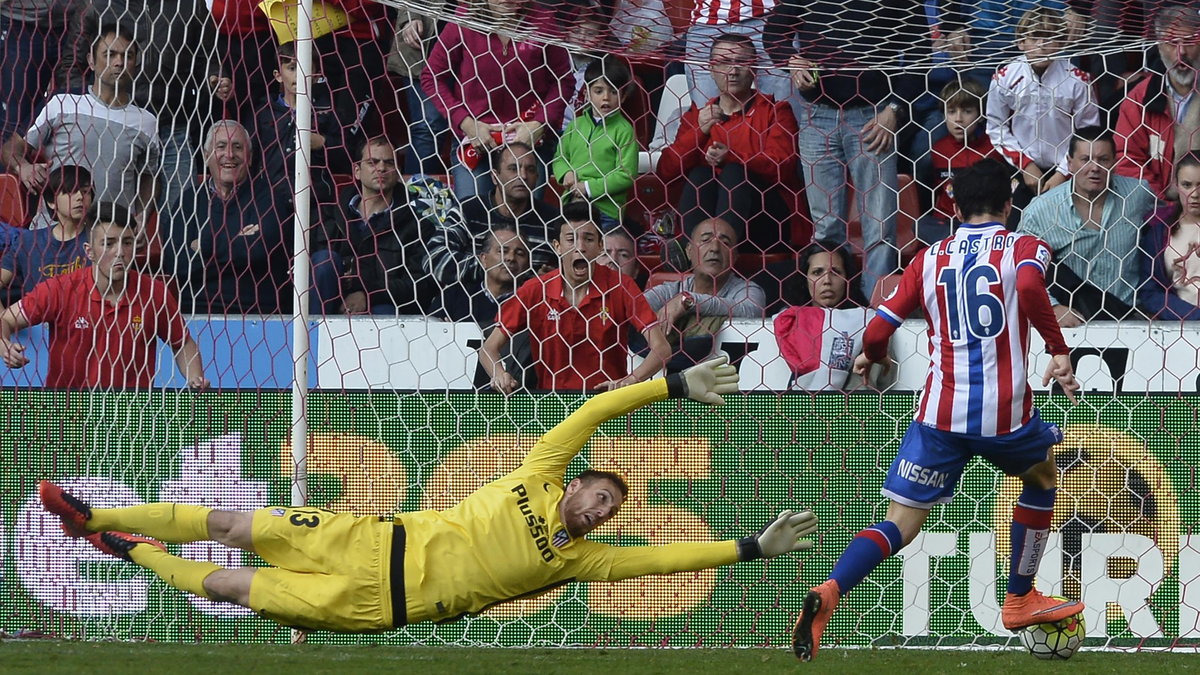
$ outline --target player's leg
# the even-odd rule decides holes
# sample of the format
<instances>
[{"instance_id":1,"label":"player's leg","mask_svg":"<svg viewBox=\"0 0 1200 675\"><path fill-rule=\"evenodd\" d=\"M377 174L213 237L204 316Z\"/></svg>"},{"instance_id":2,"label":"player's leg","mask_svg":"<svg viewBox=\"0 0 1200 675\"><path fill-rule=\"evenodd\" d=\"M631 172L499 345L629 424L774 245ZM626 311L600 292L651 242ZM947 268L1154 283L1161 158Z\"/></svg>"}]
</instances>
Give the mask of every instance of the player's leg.
<instances>
[{"instance_id":1,"label":"player's leg","mask_svg":"<svg viewBox=\"0 0 1200 675\"><path fill-rule=\"evenodd\" d=\"M210 580L219 575L237 575L247 570L228 570L208 561L195 561L171 555L163 544L153 539L114 531L107 531L86 536L87 541L104 553L132 562L153 572L165 582L175 588L203 597L241 604L236 595L216 594L210 591ZM246 568L252 576L254 568ZM247 579L246 586L248 593L249 583ZM227 586L219 586L223 590Z\"/></svg>"},{"instance_id":2,"label":"player's leg","mask_svg":"<svg viewBox=\"0 0 1200 675\"><path fill-rule=\"evenodd\" d=\"M879 564L912 541L923 525L933 505L948 502L963 468L970 455L947 435L914 422L903 437L900 449L884 483L883 494L891 499L885 520L870 526L857 534L839 557L827 581L811 589L803 603L802 611L794 627L792 645L794 654L802 661L809 661L816 656L822 634L841 598L868 576Z\"/></svg>"},{"instance_id":3,"label":"player's leg","mask_svg":"<svg viewBox=\"0 0 1200 675\"><path fill-rule=\"evenodd\" d=\"M1002 620L1005 627L1013 630L1040 623L1053 622L1070 617L1083 609L1083 605L1076 601L1055 600L1034 589L1034 581L1052 524L1057 480L1057 468L1053 459L1052 446L1061 440L1061 433L1056 426L1044 423L1036 415L1019 430L987 441L980 446L980 454L1008 475L1017 475L1023 483L1022 491L1013 507L1013 519L1010 527L1011 555L1006 597L1002 609Z\"/></svg>"},{"instance_id":4,"label":"player's leg","mask_svg":"<svg viewBox=\"0 0 1200 675\"><path fill-rule=\"evenodd\" d=\"M208 526L210 514L213 510L207 507L186 504L156 503L109 509L95 508L49 481L40 481L39 486L39 496L45 508L62 519L64 532L69 536L82 537L90 533L107 531L136 532L171 543L180 543L210 540L210 535Z\"/></svg>"}]
</instances>

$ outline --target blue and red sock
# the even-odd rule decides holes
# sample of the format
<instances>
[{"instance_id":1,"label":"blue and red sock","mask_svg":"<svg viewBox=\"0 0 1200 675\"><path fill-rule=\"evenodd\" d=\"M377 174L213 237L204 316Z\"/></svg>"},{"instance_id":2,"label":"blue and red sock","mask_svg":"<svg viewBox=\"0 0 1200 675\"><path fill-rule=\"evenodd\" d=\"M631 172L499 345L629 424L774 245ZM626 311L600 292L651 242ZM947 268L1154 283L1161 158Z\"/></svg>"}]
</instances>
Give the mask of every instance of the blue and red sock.
<instances>
[{"instance_id":1,"label":"blue and red sock","mask_svg":"<svg viewBox=\"0 0 1200 675\"><path fill-rule=\"evenodd\" d=\"M1040 560L1045 548L1052 520L1056 488L1045 490L1026 486L1014 506L1012 523L1010 531L1011 535L1012 550L1007 588L1008 592L1017 595L1024 595L1031 591Z\"/></svg>"},{"instance_id":2,"label":"blue and red sock","mask_svg":"<svg viewBox=\"0 0 1200 675\"><path fill-rule=\"evenodd\" d=\"M836 581L843 596L862 581L881 562L898 551L903 545L901 534L897 526L889 521L883 521L859 532L849 544L834 566L829 578Z\"/></svg>"}]
</instances>

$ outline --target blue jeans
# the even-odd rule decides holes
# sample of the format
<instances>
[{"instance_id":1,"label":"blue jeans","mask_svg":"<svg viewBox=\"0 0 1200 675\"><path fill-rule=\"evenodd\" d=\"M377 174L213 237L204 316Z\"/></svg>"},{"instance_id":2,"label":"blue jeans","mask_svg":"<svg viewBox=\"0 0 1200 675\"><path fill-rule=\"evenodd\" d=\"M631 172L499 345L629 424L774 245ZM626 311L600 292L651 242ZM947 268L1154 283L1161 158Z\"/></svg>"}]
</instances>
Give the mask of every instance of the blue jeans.
<instances>
[{"instance_id":1,"label":"blue jeans","mask_svg":"<svg viewBox=\"0 0 1200 675\"><path fill-rule=\"evenodd\" d=\"M443 174L446 169L439 156L439 148L448 131L448 122L437 110L430 97L426 94L417 80L411 80L406 88L409 117L409 148L405 158L404 174Z\"/></svg>"},{"instance_id":2,"label":"blue jeans","mask_svg":"<svg viewBox=\"0 0 1200 675\"><path fill-rule=\"evenodd\" d=\"M693 25L686 33L685 55L690 61L707 64L710 59L710 52L714 39L722 34L732 34L749 35L753 40L759 55L758 67L755 72L757 90L772 95L776 101L787 101L793 90L790 78L783 70L773 67L766 55L762 41L766 18L759 17L745 20L736 24L718 25ZM685 69L692 100L697 106L702 106L719 94L716 84L708 67L687 63Z\"/></svg>"},{"instance_id":3,"label":"blue jeans","mask_svg":"<svg viewBox=\"0 0 1200 675\"><path fill-rule=\"evenodd\" d=\"M52 78L55 69L59 61L63 35L61 30L52 30L32 22L14 21L0 15L0 56L3 60L3 66L0 70L0 131L6 139L14 133L24 136L28 130Z\"/></svg>"},{"instance_id":4,"label":"blue jeans","mask_svg":"<svg viewBox=\"0 0 1200 675\"><path fill-rule=\"evenodd\" d=\"M875 117L875 110L869 106L842 110L826 106L802 103L799 121L799 152L806 183L806 193L814 225L814 239L832 244L846 242L848 209L846 176L854 187L860 214L865 257L861 285L864 294L869 297L878 279L896 271L898 260L896 244L896 218L898 205L896 154L894 148L883 155L868 153L862 142L862 127Z\"/></svg>"}]
</instances>

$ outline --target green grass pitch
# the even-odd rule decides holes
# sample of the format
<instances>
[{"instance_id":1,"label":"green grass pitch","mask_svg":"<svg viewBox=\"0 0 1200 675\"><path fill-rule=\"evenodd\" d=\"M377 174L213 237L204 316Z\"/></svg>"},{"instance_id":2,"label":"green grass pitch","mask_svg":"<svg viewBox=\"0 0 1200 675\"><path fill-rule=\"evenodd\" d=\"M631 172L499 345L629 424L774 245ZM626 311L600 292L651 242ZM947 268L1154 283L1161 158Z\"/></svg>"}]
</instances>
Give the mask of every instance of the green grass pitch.
<instances>
[{"instance_id":1,"label":"green grass pitch","mask_svg":"<svg viewBox=\"0 0 1200 675\"><path fill-rule=\"evenodd\" d=\"M367 646L123 643L111 642L67 642L42 640L0 642L0 673L66 673L93 674L168 673L172 675L253 673L259 675L450 673L457 675L498 675L507 673L535 675L607 675L639 673L671 675L800 673L805 674L840 673L935 675L941 673L1025 675L1068 673L1074 675L1148 673L1200 673L1200 655L1193 653L1120 653L1083 651L1067 662L1045 662L1019 651L966 651L899 649L823 650L812 664L800 664L785 650L747 649L500 649Z\"/></svg>"}]
</instances>

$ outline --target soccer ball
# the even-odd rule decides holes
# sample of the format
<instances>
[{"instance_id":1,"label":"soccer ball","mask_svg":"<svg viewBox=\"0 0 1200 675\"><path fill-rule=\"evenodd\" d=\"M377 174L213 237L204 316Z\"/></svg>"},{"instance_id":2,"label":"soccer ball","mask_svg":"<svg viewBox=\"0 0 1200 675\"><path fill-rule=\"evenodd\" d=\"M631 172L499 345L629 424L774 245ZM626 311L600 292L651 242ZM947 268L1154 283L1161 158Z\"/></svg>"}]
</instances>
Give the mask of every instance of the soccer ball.
<instances>
[{"instance_id":1,"label":"soccer ball","mask_svg":"<svg viewBox=\"0 0 1200 675\"><path fill-rule=\"evenodd\" d=\"M1084 615L1080 613L1057 622L1032 625L1020 631L1019 636L1022 643L1035 657L1042 659L1068 659L1078 651L1086 635Z\"/></svg>"}]
</instances>

